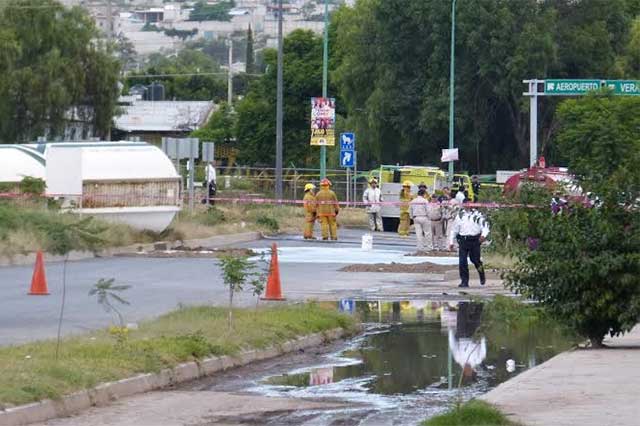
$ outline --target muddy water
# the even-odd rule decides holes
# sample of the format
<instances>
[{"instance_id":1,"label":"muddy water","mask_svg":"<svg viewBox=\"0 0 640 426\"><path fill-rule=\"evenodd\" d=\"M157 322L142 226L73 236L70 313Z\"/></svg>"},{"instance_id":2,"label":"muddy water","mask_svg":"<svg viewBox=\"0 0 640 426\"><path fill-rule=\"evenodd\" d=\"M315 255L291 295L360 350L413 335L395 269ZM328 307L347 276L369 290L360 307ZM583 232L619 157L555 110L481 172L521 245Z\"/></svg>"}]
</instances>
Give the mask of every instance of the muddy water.
<instances>
[{"instance_id":1,"label":"muddy water","mask_svg":"<svg viewBox=\"0 0 640 426\"><path fill-rule=\"evenodd\" d=\"M487 324L482 312L484 305L471 303L415 301L382 303L349 301L338 304L339 308L359 315L364 319L366 330L364 334L331 351L292 365L275 365L234 390L272 396L344 402L348 408L334 410L275 413L268 418L262 418L258 424L287 425L411 425L447 409L458 399L466 400L484 393L496 385L570 347L572 343L553 328L542 324L529 324L525 328L507 327L502 324ZM507 360L513 360L515 367L508 367Z\"/></svg>"}]
</instances>

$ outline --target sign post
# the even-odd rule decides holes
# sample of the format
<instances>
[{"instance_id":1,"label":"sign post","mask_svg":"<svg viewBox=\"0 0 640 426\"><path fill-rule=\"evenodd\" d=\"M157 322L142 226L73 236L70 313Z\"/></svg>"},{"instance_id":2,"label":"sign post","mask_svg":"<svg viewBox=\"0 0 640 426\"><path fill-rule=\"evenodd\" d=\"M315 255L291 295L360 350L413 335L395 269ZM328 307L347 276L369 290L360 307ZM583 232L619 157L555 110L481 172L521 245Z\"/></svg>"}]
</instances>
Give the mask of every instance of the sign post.
<instances>
[{"instance_id":1,"label":"sign post","mask_svg":"<svg viewBox=\"0 0 640 426\"><path fill-rule=\"evenodd\" d=\"M356 198L355 190L350 198L351 192L350 169L355 167L355 134L351 132L349 133L342 133L340 136L340 165L346 168L347 172L347 180L346 184L347 188L347 204L348 206L351 197L355 202Z\"/></svg>"},{"instance_id":2,"label":"sign post","mask_svg":"<svg viewBox=\"0 0 640 426\"><path fill-rule=\"evenodd\" d=\"M523 93L523 96L528 96L530 100L530 167L534 166L537 162L537 135L538 131L537 126L537 105L539 96L582 96L594 91L604 88L610 89L613 95L622 96L640 96L640 81L626 80L580 79L548 79L544 80L533 79L522 81L528 85L528 91Z\"/></svg>"}]
</instances>

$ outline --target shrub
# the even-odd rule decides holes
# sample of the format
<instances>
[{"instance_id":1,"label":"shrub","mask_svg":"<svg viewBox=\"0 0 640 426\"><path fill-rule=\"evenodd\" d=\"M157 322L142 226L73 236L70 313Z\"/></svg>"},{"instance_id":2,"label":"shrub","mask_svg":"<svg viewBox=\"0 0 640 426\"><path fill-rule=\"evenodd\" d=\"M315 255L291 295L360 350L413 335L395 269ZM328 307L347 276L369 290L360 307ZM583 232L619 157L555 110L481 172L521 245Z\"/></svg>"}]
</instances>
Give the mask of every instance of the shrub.
<instances>
[{"instance_id":1,"label":"shrub","mask_svg":"<svg viewBox=\"0 0 640 426\"><path fill-rule=\"evenodd\" d=\"M280 228L279 229L279 224L277 220L273 217L267 215L261 214L256 219L256 223L260 226L264 227L270 231L273 232L278 232Z\"/></svg>"}]
</instances>

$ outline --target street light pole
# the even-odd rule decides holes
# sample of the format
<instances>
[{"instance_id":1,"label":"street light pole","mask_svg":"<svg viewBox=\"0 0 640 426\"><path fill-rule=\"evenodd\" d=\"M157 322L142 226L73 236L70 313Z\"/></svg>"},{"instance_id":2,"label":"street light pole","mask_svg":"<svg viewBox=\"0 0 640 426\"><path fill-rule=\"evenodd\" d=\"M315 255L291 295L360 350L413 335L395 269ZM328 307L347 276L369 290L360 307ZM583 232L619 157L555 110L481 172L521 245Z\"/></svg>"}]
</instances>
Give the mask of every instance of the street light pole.
<instances>
[{"instance_id":1,"label":"street light pole","mask_svg":"<svg viewBox=\"0 0 640 426\"><path fill-rule=\"evenodd\" d=\"M454 101L455 95L454 91L455 73L455 18L456 0L452 0L451 25L451 47L450 70L450 84L449 95L450 99L449 118L449 149L454 149ZM453 182L454 166L453 161L449 161L449 180Z\"/></svg>"},{"instance_id":2,"label":"street light pole","mask_svg":"<svg viewBox=\"0 0 640 426\"><path fill-rule=\"evenodd\" d=\"M283 199L283 147L283 11L282 0L278 0L278 40L277 63L277 91L276 122L276 154L275 189L276 199L280 200Z\"/></svg>"},{"instance_id":3,"label":"street light pole","mask_svg":"<svg viewBox=\"0 0 640 426\"><path fill-rule=\"evenodd\" d=\"M325 98L329 95L327 93L328 79L328 26L329 22L328 5L328 0L324 0L324 23L323 46L323 70L322 93L322 97ZM327 150L325 145L321 146L320 159L320 178L322 179L326 177L326 160Z\"/></svg>"}]
</instances>

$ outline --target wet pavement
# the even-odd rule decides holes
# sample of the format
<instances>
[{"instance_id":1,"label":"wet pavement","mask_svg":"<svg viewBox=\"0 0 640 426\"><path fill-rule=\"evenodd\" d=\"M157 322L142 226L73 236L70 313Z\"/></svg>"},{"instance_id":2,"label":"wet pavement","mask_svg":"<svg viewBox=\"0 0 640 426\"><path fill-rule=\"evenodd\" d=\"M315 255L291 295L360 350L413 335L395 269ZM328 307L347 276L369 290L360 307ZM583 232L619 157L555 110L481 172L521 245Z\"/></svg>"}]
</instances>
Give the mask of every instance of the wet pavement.
<instances>
[{"instance_id":1,"label":"wet pavement","mask_svg":"<svg viewBox=\"0 0 640 426\"><path fill-rule=\"evenodd\" d=\"M499 325L486 323L482 315L482 304L463 302L415 301L343 303L337 307L361 315L366 325L366 332L354 339L311 353L301 353L240 369L185 387L191 390L226 392L242 395L248 394L305 401L341 403L347 407L317 409L261 414L255 423L246 423L247 417L234 423L225 418L224 424L304 425L410 425L448 409L457 399L466 400L483 394L502 382L570 347L572 343L560 335L558 331L541 326L520 330L508 330ZM515 369L507 368L507 360L515 360ZM223 424L213 418L204 424Z\"/></svg>"}]
</instances>

